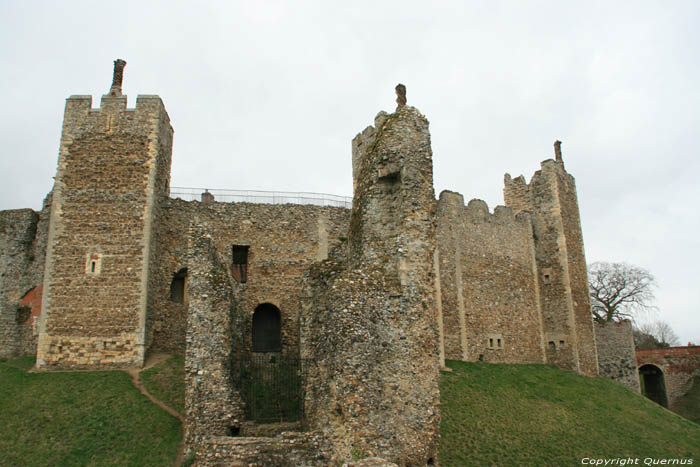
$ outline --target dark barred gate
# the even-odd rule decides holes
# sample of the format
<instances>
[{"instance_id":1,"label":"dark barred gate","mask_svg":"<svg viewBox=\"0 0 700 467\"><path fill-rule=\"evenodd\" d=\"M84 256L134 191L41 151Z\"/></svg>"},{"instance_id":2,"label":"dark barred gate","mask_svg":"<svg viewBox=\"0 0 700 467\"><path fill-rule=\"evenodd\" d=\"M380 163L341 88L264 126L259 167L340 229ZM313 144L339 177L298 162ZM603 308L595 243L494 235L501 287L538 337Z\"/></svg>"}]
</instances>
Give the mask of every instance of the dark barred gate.
<instances>
[{"instance_id":1,"label":"dark barred gate","mask_svg":"<svg viewBox=\"0 0 700 467\"><path fill-rule=\"evenodd\" d=\"M259 423L269 423L292 422L301 420L303 415L302 371L300 358L266 354L259 354L246 357L237 357L232 359L232 378L245 404L247 419Z\"/></svg>"}]
</instances>

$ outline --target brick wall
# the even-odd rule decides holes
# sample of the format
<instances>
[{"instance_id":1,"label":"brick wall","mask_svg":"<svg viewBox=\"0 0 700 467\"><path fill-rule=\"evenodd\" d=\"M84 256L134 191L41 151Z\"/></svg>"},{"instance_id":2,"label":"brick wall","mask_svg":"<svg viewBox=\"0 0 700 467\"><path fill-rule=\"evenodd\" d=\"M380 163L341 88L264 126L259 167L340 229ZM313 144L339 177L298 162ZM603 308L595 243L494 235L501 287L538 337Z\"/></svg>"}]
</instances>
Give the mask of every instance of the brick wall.
<instances>
[{"instance_id":1,"label":"brick wall","mask_svg":"<svg viewBox=\"0 0 700 467\"><path fill-rule=\"evenodd\" d=\"M637 367L649 364L657 366L663 373L669 409L674 410L679 399L689 391L692 386L695 377L700 377L700 346L687 346L656 349L636 350Z\"/></svg>"}]
</instances>

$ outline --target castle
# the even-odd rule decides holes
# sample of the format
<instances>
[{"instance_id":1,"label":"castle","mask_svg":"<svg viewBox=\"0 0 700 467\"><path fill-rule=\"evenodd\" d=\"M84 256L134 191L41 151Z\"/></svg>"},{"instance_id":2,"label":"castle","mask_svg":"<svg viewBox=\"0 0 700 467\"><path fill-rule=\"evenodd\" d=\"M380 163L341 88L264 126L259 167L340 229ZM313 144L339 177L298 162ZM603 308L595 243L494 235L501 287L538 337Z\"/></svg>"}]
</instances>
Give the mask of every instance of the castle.
<instances>
[{"instance_id":1,"label":"castle","mask_svg":"<svg viewBox=\"0 0 700 467\"><path fill-rule=\"evenodd\" d=\"M484 201L472 200L466 206L461 194L444 190L436 200L432 180L432 156L427 119L405 101L405 88L398 86L398 109L391 114L382 113L352 141L353 208L299 204L275 204L217 201L211 192L202 193L200 202L171 197L170 180L173 129L160 97L140 94L133 109L120 90L125 62L117 59L110 91L94 109L91 96L73 95L66 102L55 184L40 213L28 210L0 211L0 356L36 352L37 370L141 367L149 352L185 353L187 381L187 444L203 456L233 448L223 435L237 431L245 418L245 404L231 375L236 357L255 355L302 358L305 432L287 441L298 448L299 465L325 465L322 459L307 458L307 446L324 459L345 460L356 449L405 465L432 465L436 460L439 420L439 369L446 359L503 363L548 363L586 375L599 375L599 357L590 310L583 243L574 178L565 170L560 141L554 144L554 159L545 160L531 179L505 177L505 204L490 212Z\"/></svg>"}]
</instances>

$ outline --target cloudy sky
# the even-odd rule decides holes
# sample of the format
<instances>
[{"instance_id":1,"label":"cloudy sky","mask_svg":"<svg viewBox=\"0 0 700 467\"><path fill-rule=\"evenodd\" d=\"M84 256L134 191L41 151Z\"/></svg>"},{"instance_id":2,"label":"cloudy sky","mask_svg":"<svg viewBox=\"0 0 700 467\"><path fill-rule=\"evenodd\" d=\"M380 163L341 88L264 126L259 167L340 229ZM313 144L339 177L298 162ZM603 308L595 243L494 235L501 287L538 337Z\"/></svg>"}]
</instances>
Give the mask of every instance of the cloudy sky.
<instances>
[{"instance_id":1,"label":"cloudy sky","mask_svg":"<svg viewBox=\"0 0 700 467\"><path fill-rule=\"evenodd\" d=\"M220 2L27 2L0 0L0 83L4 104L0 119L0 209L39 208L55 173L64 99L72 94L92 94L94 107L111 83L112 63L117 57L127 60L123 89L132 107L138 94L158 94L163 98L175 131L171 186L300 191L352 195L350 139L373 121L376 112L395 109L394 85L405 83L409 104L418 107L431 122L436 194L446 188L487 202L491 208L502 203L503 174L532 176L542 160L553 156L552 142L560 138L567 170L576 177L588 261L624 261L649 269L658 279L656 318L670 323L683 342L700 343L700 217L697 206L700 199L700 137L700 1L543 2L539 1L381 2L374 1Z\"/></svg>"}]
</instances>

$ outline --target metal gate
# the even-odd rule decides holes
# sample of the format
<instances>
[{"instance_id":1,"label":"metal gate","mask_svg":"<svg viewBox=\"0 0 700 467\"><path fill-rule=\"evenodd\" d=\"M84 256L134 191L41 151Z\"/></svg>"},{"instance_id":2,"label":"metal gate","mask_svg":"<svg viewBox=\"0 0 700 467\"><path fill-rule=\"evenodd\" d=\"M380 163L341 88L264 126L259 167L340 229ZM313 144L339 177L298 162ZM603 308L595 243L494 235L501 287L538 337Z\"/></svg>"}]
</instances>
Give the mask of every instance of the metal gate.
<instances>
[{"instance_id":1,"label":"metal gate","mask_svg":"<svg viewBox=\"0 0 700 467\"><path fill-rule=\"evenodd\" d=\"M246 357L234 358L232 362L232 378L240 393L245 405L247 419L260 423L292 422L301 420L303 413L302 371L300 358L265 354L259 354Z\"/></svg>"}]
</instances>

